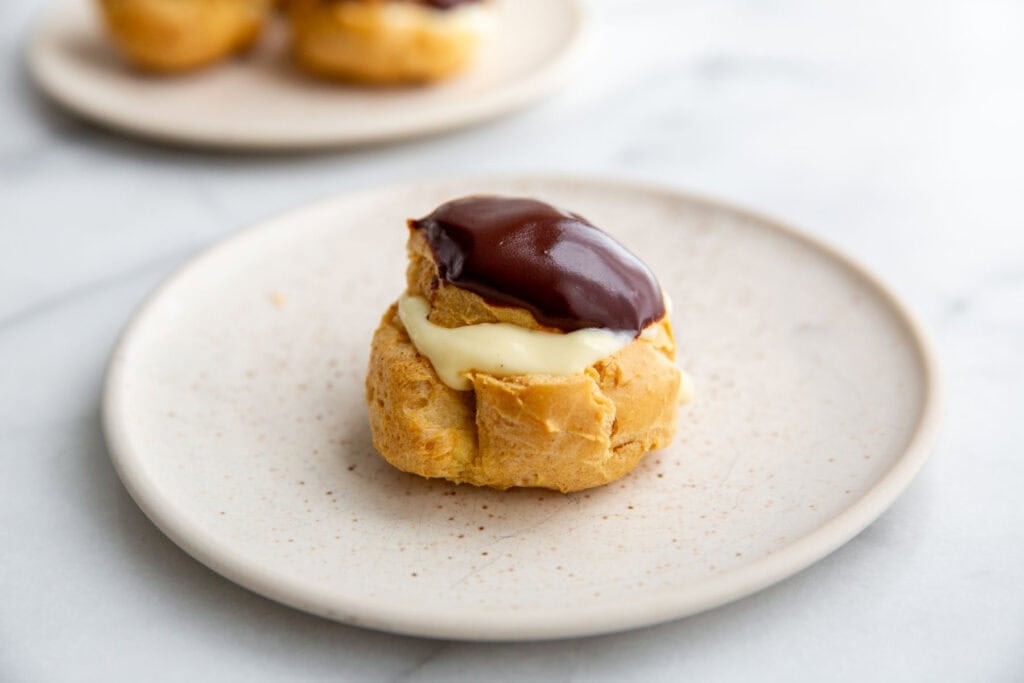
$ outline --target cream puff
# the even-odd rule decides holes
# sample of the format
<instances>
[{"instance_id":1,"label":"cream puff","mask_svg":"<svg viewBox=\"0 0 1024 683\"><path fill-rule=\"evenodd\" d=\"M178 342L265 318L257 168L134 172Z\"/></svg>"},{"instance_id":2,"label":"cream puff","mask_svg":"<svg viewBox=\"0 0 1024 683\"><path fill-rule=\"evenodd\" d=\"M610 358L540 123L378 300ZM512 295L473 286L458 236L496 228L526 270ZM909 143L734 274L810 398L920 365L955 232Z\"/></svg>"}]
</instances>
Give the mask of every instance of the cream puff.
<instances>
[{"instance_id":1,"label":"cream puff","mask_svg":"<svg viewBox=\"0 0 1024 683\"><path fill-rule=\"evenodd\" d=\"M299 66L314 74L331 78L377 84L427 83L444 79L466 68L472 61L491 21L491 0L290 0L287 6L292 32L292 53Z\"/></svg>"},{"instance_id":2,"label":"cream puff","mask_svg":"<svg viewBox=\"0 0 1024 683\"><path fill-rule=\"evenodd\" d=\"M271 0L99 0L99 5L110 36L125 58L137 67L150 71L168 73L187 71L210 64L247 48L257 39L271 6Z\"/></svg>"},{"instance_id":3,"label":"cream puff","mask_svg":"<svg viewBox=\"0 0 1024 683\"><path fill-rule=\"evenodd\" d=\"M386 311L373 339L365 390L375 449L396 468L419 475L496 488L540 487L569 492L606 484L628 474L648 451L669 445L674 435L680 398L689 388L674 360L676 348L664 293L649 268L611 237L577 215L531 199L475 195L444 204L424 219L409 221L407 291Z\"/></svg>"}]
</instances>

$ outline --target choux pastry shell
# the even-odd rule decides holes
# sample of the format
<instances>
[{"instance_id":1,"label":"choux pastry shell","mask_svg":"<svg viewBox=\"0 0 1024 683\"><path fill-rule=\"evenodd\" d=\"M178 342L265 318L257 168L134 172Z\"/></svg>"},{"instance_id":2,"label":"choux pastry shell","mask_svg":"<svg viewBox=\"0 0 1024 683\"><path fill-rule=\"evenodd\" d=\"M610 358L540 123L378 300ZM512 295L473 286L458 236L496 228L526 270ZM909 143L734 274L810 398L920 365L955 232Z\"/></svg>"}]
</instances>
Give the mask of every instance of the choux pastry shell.
<instances>
[{"instance_id":1,"label":"choux pastry shell","mask_svg":"<svg viewBox=\"0 0 1024 683\"><path fill-rule=\"evenodd\" d=\"M122 54L133 64L145 70L166 73L186 71L210 64L249 47L258 37L271 4L270 0L99 0L99 5L110 36Z\"/></svg>"},{"instance_id":2,"label":"choux pastry shell","mask_svg":"<svg viewBox=\"0 0 1024 683\"><path fill-rule=\"evenodd\" d=\"M487 2L474 2L443 10L408 0L290 0L287 6L292 33L292 52L297 65L318 76L375 84L427 83L444 79L465 68L475 55L487 22Z\"/></svg>"}]
</instances>

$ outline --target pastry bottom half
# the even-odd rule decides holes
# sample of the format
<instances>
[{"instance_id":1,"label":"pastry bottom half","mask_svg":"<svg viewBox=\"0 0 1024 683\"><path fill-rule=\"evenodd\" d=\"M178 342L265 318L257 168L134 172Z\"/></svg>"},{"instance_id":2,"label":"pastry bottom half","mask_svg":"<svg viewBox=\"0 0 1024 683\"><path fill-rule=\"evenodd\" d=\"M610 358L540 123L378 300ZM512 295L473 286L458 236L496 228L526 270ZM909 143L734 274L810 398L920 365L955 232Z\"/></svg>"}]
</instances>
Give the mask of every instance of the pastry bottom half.
<instances>
[{"instance_id":1,"label":"pastry bottom half","mask_svg":"<svg viewBox=\"0 0 1024 683\"><path fill-rule=\"evenodd\" d=\"M654 330L579 374L570 376L534 375L500 377L478 372L469 374L472 391L456 391L440 381L428 359L418 352L405 330L393 305L385 314L374 336L366 385L366 395L375 448L396 468L423 476L502 489L513 487L539 487L569 492L607 484L629 473L647 452L669 445L676 429L681 373L673 360L675 347L669 322L663 320Z\"/></svg>"},{"instance_id":2,"label":"pastry bottom half","mask_svg":"<svg viewBox=\"0 0 1024 683\"><path fill-rule=\"evenodd\" d=\"M375 84L427 83L447 78L467 66L476 53L481 31L470 22L460 22L441 15L450 14L403 3L350 2L333 3L316 0L292 0L289 4L293 57L302 68L319 76Z\"/></svg>"}]
</instances>

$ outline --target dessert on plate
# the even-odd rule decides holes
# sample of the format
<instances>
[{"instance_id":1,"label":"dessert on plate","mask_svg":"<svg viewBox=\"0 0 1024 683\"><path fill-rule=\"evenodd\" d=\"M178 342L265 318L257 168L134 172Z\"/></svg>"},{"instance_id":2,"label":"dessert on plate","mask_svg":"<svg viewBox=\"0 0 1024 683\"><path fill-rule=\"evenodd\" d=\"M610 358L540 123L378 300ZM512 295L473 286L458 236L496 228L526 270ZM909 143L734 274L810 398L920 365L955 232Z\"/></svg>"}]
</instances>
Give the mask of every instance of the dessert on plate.
<instances>
[{"instance_id":1,"label":"dessert on plate","mask_svg":"<svg viewBox=\"0 0 1024 683\"><path fill-rule=\"evenodd\" d=\"M491 22L491 0L291 0L286 4L292 31L292 50L295 61L304 69L320 76L377 84L425 83L447 78L470 64Z\"/></svg>"},{"instance_id":2,"label":"dessert on plate","mask_svg":"<svg viewBox=\"0 0 1024 683\"><path fill-rule=\"evenodd\" d=\"M99 0L99 6L109 34L121 53L133 64L148 71L169 73L186 71L210 64L249 47L257 39L273 0Z\"/></svg>"},{"instance_id":3,"label":"dessert on plate","mask_svg":"<svg viewBox=\"0 0 1024 683\"><path fill-rule=\"evenodd\" d=\"M423 219L409 221L407 291L386 311L373 339L365 390L375 448L395 467L418 475L495 488L540 487L569 492L606 484L628 474L648 451L669 445L675 431L680 400L688 397L688 386L674 360L676 348L665 295L650 269L618 242L580 216L532 199L474 195L448 202Z\"/></svg>"}]
</instances>

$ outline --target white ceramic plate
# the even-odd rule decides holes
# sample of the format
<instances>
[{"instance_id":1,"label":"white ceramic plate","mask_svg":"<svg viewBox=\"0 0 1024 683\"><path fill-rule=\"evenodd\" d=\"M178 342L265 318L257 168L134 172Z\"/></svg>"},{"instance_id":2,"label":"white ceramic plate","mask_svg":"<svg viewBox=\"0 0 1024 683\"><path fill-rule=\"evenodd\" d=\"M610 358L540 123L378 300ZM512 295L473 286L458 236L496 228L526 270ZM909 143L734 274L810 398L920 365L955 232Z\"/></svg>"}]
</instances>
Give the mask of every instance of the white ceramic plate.
<instances>
[{"instance_id":1,"label":"white ceramic plate","mask_svg":"<svg viewBox=\"0 0 1024 683\"><path fill-rule=\"evenodd\" d=\"M106 431L116 468L136 501L164 532L202 563L259 594L325 617L382 630L459 639L537 639L609 632L682 617L744 596L803 569L853 537L894 501L923 463L935 435L939 400L934 363L919 329L885 289L852 262L804 236L747 212L675 192L619 183L561 179L430 182L347 195L276 218L212 249L184 268L150 299L125 333L108 372L104 410ZM533 195L582 213L615 235L650 263L673 299L682 363L696 379L697 401L682 411L680 436L671 448L650 454L630 477L606 487L568 496L537 490L498 492L422 479L393 470L373 452L363 400L363 381L371 335L381 314L404 286L406 217L423 215L446 199L475 191Z\"/></svg>"},{"instance_id":2,"label":"white ceramic plate","mask_svg":"<svg viewBox=\"0 0 1024 683\"><path fill-rule=\"evenodd\" d=\"M461 127L521 108L562 83L579 53L584 24L577 0L508 0L498 3L498 29L472 70L447 83L429 87L388 90L339 85L306 77L288 63L283 27L268 31L263 41L251 54L187 76L164 78L142 75L126 67L106 42L91 0L63 0L39 25L29 44L29 66L36 81L53 99L90 120L127 132L179 144L240 149L290 149L358 145L418 136Z\"/></svg>"}]
</instances>

